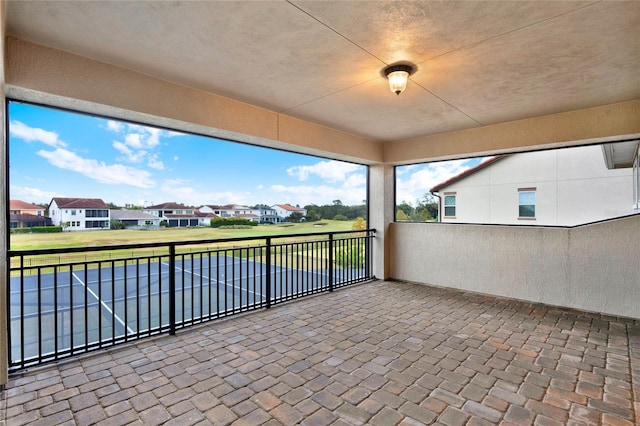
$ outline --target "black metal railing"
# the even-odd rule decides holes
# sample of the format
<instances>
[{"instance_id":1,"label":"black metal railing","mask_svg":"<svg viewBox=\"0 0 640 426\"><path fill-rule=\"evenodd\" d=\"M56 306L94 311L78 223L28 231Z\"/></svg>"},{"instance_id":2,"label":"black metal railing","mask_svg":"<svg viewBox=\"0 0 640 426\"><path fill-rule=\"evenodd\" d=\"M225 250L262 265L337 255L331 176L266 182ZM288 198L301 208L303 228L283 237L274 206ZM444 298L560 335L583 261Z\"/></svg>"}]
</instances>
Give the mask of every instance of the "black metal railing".
<instances>
[{"instance_id":1,"label":"black metal railing","mask_svg":"<svg viewBox=\"0 0 640 426\"><path fill-rule=\"evenodd\" d=\"M10 370L15 370L162 333L175 333L177 329L250 310L269 307L282 302L373 279L371 245L375 230L367 230L236 239L226 239L58 249L8 251L9 275L7 290Z\"/></svg>"}]
</instances>

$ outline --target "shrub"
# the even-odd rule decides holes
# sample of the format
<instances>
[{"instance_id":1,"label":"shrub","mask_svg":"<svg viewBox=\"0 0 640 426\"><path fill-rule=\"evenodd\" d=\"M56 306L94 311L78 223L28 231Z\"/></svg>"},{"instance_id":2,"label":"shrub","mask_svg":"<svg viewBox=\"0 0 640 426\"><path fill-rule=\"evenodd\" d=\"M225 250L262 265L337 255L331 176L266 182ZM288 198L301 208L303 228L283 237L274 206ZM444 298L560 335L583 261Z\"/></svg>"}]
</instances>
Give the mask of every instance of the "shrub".
<instances>
[{"instance_id":1,"label":"shrub","mask_svg":"<svg viewBox=\"0 0 640 426\"><path fill-rule=\"evenodd\" d=\"M333 220L340 221L345 221L349 220L345 215L341 214L336 214L333 219Z\"/></svg>"},{"instance_id":2,"label":"shrub","mask_svg":"<svg viewBox=\"0 0 640 426\"><path fill-rule=\"evenodd\" d=\"M259 224L246 219L238 218L216 218L211 220L210 227L217 228L240 225L241 226L256 226Z\"/></svg>"},{"instance_id":3,"label":"shrub","mask_svg":"<svg viewBox=\"0 0 640 426\"><path fill-rule=\"evenodd\" d=\"M121 221L115 220L111 220L110 223L110 229L115 230L124 229L125 227L125 226Z\"/></svg>"},{"instance_id":4,"label":"shrub","mask_svg":"<svg viewBox=\"0 0 640 426\"><path fill-rule=\"evenodd\" d=\"M11 230L11 233L17 234L34 233L55 233L62 232L62 226L36 226L38 227L22 228L16 228Z\"/></svg>"},{"instance_id":5,"label":"shrub","mask_svg":"<svg viewBox=\"0 0 640 426\"><path fill-rule=\"evenodd\" d=\"M335 263L340 267L345 268L363 268L365 261L365 255L364 246L348 246L346 247L342 247L336 250L335 257Z\"/></svg>"}]
</instances>

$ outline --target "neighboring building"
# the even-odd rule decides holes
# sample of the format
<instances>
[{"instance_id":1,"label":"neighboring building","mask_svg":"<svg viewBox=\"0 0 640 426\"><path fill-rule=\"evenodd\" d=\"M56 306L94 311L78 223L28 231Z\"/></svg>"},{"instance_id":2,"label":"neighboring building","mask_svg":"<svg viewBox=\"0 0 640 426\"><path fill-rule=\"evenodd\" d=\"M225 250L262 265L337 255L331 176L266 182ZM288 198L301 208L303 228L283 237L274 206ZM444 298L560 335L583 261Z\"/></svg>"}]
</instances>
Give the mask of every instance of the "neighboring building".
<instances>
[{"instance_id":1,"label":"neighboring building","mask_svg":"<svg viewBox=\"0 0 640 426\"><path fill-rule=\"evenodd\" d=\"M200 219L195 213L195 209L186 205L173 202L168 202L160 204L146 207L143 210L144 212L155 216L165 221L169 227L191 227L200 226Z\"/></svg>"},{"instance_id":2,"label":"neighboring building","mask_svg":"<svg viewBox=\"0 0 640 426\"><path fill-rule=\"evenodd\" d=\"M19 200L10 200L10 205L9 210L10 216L9 221L11 229L22 228L29 228L37 226L49 226L52 224L50 219L45 216L45 210L43 207Z\"/></svg>"},{"instance_id":3,"label":"neighboring building","mask_svg":"<svg viewBox=\"0 0 640 426\"><path fill-rule=\"evenodd\" d=\"M30 214L10 214L10 229L23 228L29 228L43 226L51 226L52 224L51 219L47 217L43 216L37 216Z\"/></svg>"},{"instance_id":4,"label":"neighboring building","mask_svg":"<svg viewBox=\"0 0 640 426\"><path fill-rule=\"evenodd\" d=\"M281 220L284 220L290 216L294 213L300 213L304 219L307 214L306 209L292 206L288 204L278 204L271 206L274 209Z\"/></svg>"},{"instance_id":5,"label":"neighboring building","mask_svg":"<svg viewBox=\"0 0 640 426\"><path fill-rule=\"evenodd\" d=\"M276 210L268 206L258 205L252 208L252 213L258 217L258 222L262 224L267 223L277 223L281 221L278 215Z\"/></svg>"},{"instance_id":6,"label":"neighboring building","mask_svg":"<svg viewBox=\"0 0 640 426\"><path fill-rule=\"evenodd\" d=\"M53 223L58 226L63 226L64 229L75 231L77 230L98 229L109 229L110 225L110 209L101 199L79 198L70 198L54 197L50 203L49 208L49 214Z\"/></svg>"},{"instance_id":7,"label":"neighboring building","mask_svg":"<svg viewBox=\"0 0 640 426\"><path fill-rule=\"evenodd\" d=\"M110 211L112 220L120 222L126 227L149 228L159 227L160 221L159 217L146 213L140 210L119 209L119 210L114 209Z\"/></svg>"},{"instance_id":8,"label":"neighboring building","mask_svg":"<svg viewBox=\"0 0 640 426\"><path fill-rule=\"evenodd\" d=\"M10 214L25 214L37 216L45 216L45 209L44 207L29 203L19 200L10 200Z\"/></svg>"},{"instance_id":9,"label":"neighboring building","mask_svg":"<svg viewBox=\"0 0 640 426\"><path fill-rule=\"evenodd\" d=\"M497 156L484 161L476 166L430 189L440 198L440 218L441 222L505 224L558 225L569 226L601 220L633 213L633 182L631 169L610 170L603 160L603 152L599 145Z\"/></svg>"},{"instance_id":10,"label":"neighboring building","mask_svg":"<svg viewBox=\"0 0 640 426\"><path fill-rule=\"evenodd\" d=\"M240 215L250 215L254 214L252 208L244 205L232 204L226 205L204 205L199 208L200 212L208 213L212 213L220 217L225 218L236 217L240 217Z\"/></svg>"},{"instance_id":11,"label":"neighboring building","mask_svg":"<svg viewBox=\"0 0 640 426\"><path fill-rule=\"evenodd\" d=\"M160 218L164 218L168 215L194 215L194 208L179 203L173 202L167 202L161 204L149 206L143 208L143 212L153 215Z\"/></svg>"}]
</instances>

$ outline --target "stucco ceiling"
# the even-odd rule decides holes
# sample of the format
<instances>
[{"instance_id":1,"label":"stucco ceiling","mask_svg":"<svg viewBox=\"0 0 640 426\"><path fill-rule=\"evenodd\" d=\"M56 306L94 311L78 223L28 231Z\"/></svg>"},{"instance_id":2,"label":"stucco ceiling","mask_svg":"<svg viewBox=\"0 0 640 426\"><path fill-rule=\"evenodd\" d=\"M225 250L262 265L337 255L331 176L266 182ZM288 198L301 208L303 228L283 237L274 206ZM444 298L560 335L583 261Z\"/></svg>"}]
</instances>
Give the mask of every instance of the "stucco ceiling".
<instances>
[{"instance_id":1,"label":"stucco ceiling","mask_svg":"<svg viewBox=\"0 0 640 426\"><path fill-rule=\"evenodd\" d=\"M7 1L7 34L218 94L376 140L391 141L596 106L640 98L640 2L545 1L517 2L260 1L205 2ZM386 65L406 60L418 66L404 94L392 95L381 72Z\"/></svg>"}]
</instances>

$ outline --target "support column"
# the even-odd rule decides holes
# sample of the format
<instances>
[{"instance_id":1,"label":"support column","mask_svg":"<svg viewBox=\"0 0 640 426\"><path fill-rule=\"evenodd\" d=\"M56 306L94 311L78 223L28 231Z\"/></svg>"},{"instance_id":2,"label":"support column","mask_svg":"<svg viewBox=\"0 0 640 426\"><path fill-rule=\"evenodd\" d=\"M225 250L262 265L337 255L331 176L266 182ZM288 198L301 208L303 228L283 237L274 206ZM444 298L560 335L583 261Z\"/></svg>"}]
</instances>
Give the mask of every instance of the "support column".
<instances>
[{"instance_id":1,"label":"support column","mask_svg":"<svg viewBox=\"0 0 640 426\"><path fill-rule=\"evenodd\" d=\"M373 246L373 272L376 277L380 279L387 279L390 275L390 241L389 234L390 224L394 219L395 206L394 193L394 167L390 165L375 165L369 167L369 221L368 228L376 228L376 233Z\"/></svg>"}]
</instances>

